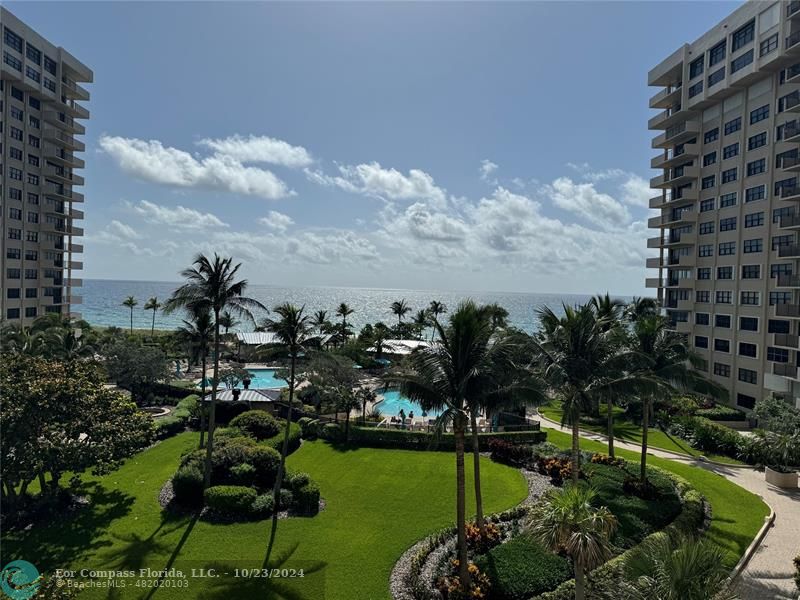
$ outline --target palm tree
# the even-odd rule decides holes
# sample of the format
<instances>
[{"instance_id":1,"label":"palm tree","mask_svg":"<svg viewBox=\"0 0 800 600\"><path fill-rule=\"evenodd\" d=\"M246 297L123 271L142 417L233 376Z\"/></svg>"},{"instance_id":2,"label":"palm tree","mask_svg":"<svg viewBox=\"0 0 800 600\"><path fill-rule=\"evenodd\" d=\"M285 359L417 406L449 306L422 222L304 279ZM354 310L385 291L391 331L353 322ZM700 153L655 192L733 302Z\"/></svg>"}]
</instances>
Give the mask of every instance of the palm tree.
<instances>
[{"instance_id":1,"label":"palm tree","mask_svg":"<svg viewBox=\"0 0 800 600\"><path fill-rule=\"evenodd\" d=\"M575 574L575 600L585 599L585 574L605 562L612 554L611 537L616 529L617 521L613 514L605 507L596 507L597 492L590 487L571 484L559 490L551 490L534 509L529 522L528 527L533 536L544 546L554 552L564 552L572 561Z\"/></svg>"},{"instance_id":2,"label":"palm tree","mask_svg":"<svg viewBox=\"0 0 800 600\"><path fill-rule=\"evenodd\" d=\"M200 357L202 372L201 382L200 423L200 435L199 448L203 449L206 424L206 409L204 405L207 379L206 370L209 345L214 333L214 324L209 310L204 306L200 306L195 310L190 311L190 320L182 320L184 325L178 330L178 335L190 345L193 358Z\"/></svg>"},{"instance_id":3,"label":"palm tree","mask_svg":"<svg viewBox=\"0 0 800 600\"><path fill-rule=\"evenodd\" d=\"M156 312L161 308L161 304L155 296L148 299L148 300L144 306L144 310L152 310L153 312L151 327L151 339L154 335L154 328Z\"/></svg>"},{"instance_id":4,"label":"palm tree","mask_svg":"<svg viewBox=\"0 0 800 600\"><path fill-rule=\"evenodd\" d=\"M314 314L313 321L314 326L321 335L323 326L327 323L327 311L323 310L319 310Z\"/></svg>"},{"instance_id":5,"label":"palm tree","mask_svg":"<svg viewBox=\"0 0 800 600\"><path fill-rule=\"evenodd\" d=\"M133 329L133 309L138 303L134 296L129 296L123 301L122 305L128 307L130 310L130 332L132 335Z\"/></svg>"},{"instance_id":6,"label":"palm tree","mask_svg":"<svg viewBox=\"0 0 800 600\"><path fill-rule=\"evenodd\" d=\"M484 306L484 309L487 313L491 323L492 329L495 330L501 328L506 328L508 324L508 311L500 305L495 303Z\"/></svg>"},{"instance_id":7,"label":"palm tree","mask_svg":"<svg viewBox=\"0 0 800 600\"><path fill-rule=\"evenodd\" d=\"M680 536L671 537L664 534L648 538L626 555L623 568L624 581L614 597L626 600L734 600L738 598L731 581L725 553L710 540L688 538Z\"/></svg>"},{"instance_id":8,"label":"palm tree","mask_svg":"<svg viewBox=\"0 0 800 600\"><path fill-rule=\"evenodd\" d=\"M456 478L456 520L459 573L462 589L469 590L470 580L467 561L464 452L466 427L469 419L469 397L476 391L485 389L485 380L491 375L487 351L490 335L488 322L477 306L471 301L465 301L450 318L449 325L445 328L439 323L435 324L439 339L428 347L421 348L409 355L409 373L393 375L392 380L398 383L403 394L419 403L424 411L441 411L441 415L436 421L441 428L447 423L452 423L455 440Z\"/></svg>"},{"instance_id":9,"label":"palm tree","mask_svg":"<svg viewBox=\"0 0 800 600\"><path fill-rule=\"evenodd\" d=\"M338 307L336 310L336 315L342 317L342 323L341 327L342 333L342 337L345 342L347 341L347 320L346 320L349 315L353 314L354 310L347 304L343 302Z\"/></svg>"},{"instance_id":10,"label":"palm tree","mask_svg":"<svg viewBox=\"0 0 800 600\"><path fill-rule=\"evenodd\" d=\"M627 320L633 323L643 317L650 316L658 314L658 301L654 298L638 297L634 296L631 302L624 308L624 315Z\"/></svg>"},{"instance_id":11,"label":"palm tree","mask_svg":"<svg viewBox=\"0 0 800 600\"><path fill-rule=\"evenodd\" d=\"M187 281L172 293L172 297L164 304L164 312L168 313L179 308L184 308L194 311L204 309L213 313L214 321L214 358L211 402L209 411L208 434L204 480L204 488L208 487L210 483L216 401L219 378L220 336L220 317L223 311L231 310L254 321L251 310L258 308L266 311L265 307L257 300L244 296L247 286L247 280L236 280L241 263L234 265L231 257L223 258L215 253L213 261L201 254L197 255L191 266L180 273Z\"/></svg>"},{"instance_id":12,"label":"palm tree","mask_svg":"<svg viewBox=\"0 0 800 600\"><path fill-rule=\"evenodd\" d=\"M630 338L630 349L639 359L634 368L647 383L647 388L642 395L643 404L642 415L642 433L640 477L643 484L646 480L646 470L649 418L655 398L669 399L678 392L696 392L724 400L727 396L727 391L721 386L707 379L701 372L705 361L690 349L684 336L669 328L666 317L658 315L650 315L638 319L634 324L634 330Z\"/></svg>"},{"instance_id":13,"label":"palm tree","mask_svg":"<svg viewBox=\"0 0 800 600\"><path fill-rule=\"evenodd\" d=\"M375 350L375 359L381 359L382 355L384 342L388 339L390 339L391 333L390 329L380 321L373 326L373 335L372 339Z\"/></svg>"},{"instance_id":14,"label":"palm tree","mask_svg":"<svg viewBox=\"0 0 800 600\"><path fill-rule=\"evenodd\" d=\"M429 314L424 310L419 310L413 318L412 322L415 328L419 332L418 337L421 341L423 329L429 325L430 321Z\"/></svg>"},{"instance_id":15,"label":"palm tree","mask_svg":"<svg viewBox=\"0 0 800 600\"><path fill-rule=\"evenodd\" d=\"M390 307L393 314L395 314L398 318L398 327L402 324L402 320L408 312L409 313L412 309L406 303L405 299L401 299L403 300L393 302Z\"/></svg>"},{"instance_id":16,"label":"palm tree","mask_svg":"<svg viewBox=\"0 0 800 600\"><path fill-rule=\"evenodd\" d=\"M591 298L590 303L598 318L603 320L603 329L606 331L618 325L624 309L624 303L620 300L611 298L607 291L605 295L596 295Z\"/></svg>"},{"instance_id":17,"label":"palm tree","mask_svg":"<svg viewBox=\"0 0 800 600\"><path fill-rule=\"evenodd\" d=\"M447 312L447 305L439 301L433 300L430 304L428 310L431 316L434 323L438 323L438 316ZM431 342L435 334L436 328L433 326L431 334Z\"/></svg>"},{"instance_id":18,"label":"palm tree","mask_svg":"<svg viewBox=\"0 0 800 600\"><path fill-rule=\"evenodd\" d=\"M230 329L238 326L241 323L230 313L232 312L225 310L220 317L220 325L224 328L224 332L227 337Z\"/></svg>"},{"instance_id":19,"label":"palm tree","mask_svg":"<svg viewBox=\"0 0 800 600\"><path fill-rule=\"evenodd\" d=\"M281 458L273 492L274 500L274 506L278 507L280 489L283 477L288 449L295 387L296 363L298 355L312 330L311 319L304 312L304 307L298 308L288 302L276 307L272 310L280 319L267 318L264 322L266 330L272 333L282 346L288 351L290 358L288 407L281 454ZM277 527L278 510L273 511L272 522L273 532Z\"/></svg>"}]
</instances>

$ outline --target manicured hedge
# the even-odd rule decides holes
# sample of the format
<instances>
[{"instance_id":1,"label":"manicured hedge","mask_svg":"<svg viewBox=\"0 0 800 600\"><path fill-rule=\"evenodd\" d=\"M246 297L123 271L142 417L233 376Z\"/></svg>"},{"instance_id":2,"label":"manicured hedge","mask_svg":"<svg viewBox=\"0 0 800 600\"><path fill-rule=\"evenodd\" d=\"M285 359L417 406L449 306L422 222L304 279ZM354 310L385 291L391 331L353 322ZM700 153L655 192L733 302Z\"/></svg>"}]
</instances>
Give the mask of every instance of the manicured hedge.
<instances>
[{"instance_id":1,"label":"manicured hedge","mask_svg":"<svg viewBox=\"0 0 800 600\"><path fill-rule=\"evenodd\" d=\"M189 423L194 407L196 407L199 397L193 394L185 397L186 389L183 390L184 397L175 407L169 416L156 418L154 419L155 433L155 439L162 440L170 437L184 431Z\"/></svg>"},{"instance_id":2,"label":"manicured hedge","mask_svg":"<svg viewBox=\"0 0 800 600\"><path fill-rule=\"evenodd\" d=\"M494 600L526 600L532 596L551 590L572 577L572 569L568 560L545 549L528 535L522 534L503 544L497 546L476 560L476 564L480 570L488 575L492 584L490 597Z\"/></svg>"},{"instance_id":3,"label":"manicured hedge","mask_svg":"<svg viewBox=\"0 0 800 600\"><path fill-rule=\"evenodd\" d=\"M163 396L173 398L182 399L186 397L187 391L191 391L192 387L185 387L162 383L150 384L149 388L153 395L158 396Z\"/></svg>"},{"instance_id":4,"label":"manicured hedge","mask_svg":"<svg viewBox=\"0 0 800 600\"><path fill-rule=\"evenodd\" d=\"M371 447L428 450L454 450L455 442L453 434L446 434L436 435L432 433L394 429L370 427L360 427L350 426L350 444L360 446ZM546 433L539 431L516 431L512 432L478 433L480 450L489 452L491 439L500 439L517 444L533 444L542 442L546 440ZM324 434L323 438L330 439L326 430L333 424L329 424L323 427ZM467 436L466 442L467 447L471 448L471 437ZM333 439L341 439L340 436Z\"/></svg>"},{"instance_id":5,"label":"manicured hedge","mask_svg":"<svg viewBox=\"0 0 800 600\"><path fill-rule=\"evenodd\" d=\"M249 410L238 415L230 421L230 426L238 428L258 441L267 439L277 435L280 429L279 425L275 418L268 413L262 410Z\"/></svg>"},{"instance_id":6,"label":"manicured hedge","mask_svg":"<svg viewBox=\"0 0 800 600\"><path fill-rule=\"evenodd\" d=\"M699 409L695 412L695 416L702 417L715 421L744 421L748 418L745 413L732 407L722 405L718 405L711 408L707 408Z\"/></svg>"},{"instance_id":7,"label":"manicured hedge","mask_svg":"<svg viewBox=\"0 0 800 600\"><path fill-rule=\"evenodd\" d=\"M293 494L294 506L298 513L309 515L314 515L318 513L319 509L320 492L319 487L314 481L309 482L295 490Z\"/></svg>"},{"instance_id":8,"label":"manicured hedge","mask_svg":"<svg viewBox=\"0 0 800 600\"><path fill-rule=\"evenodd\" d=\"M298 424L292 422L290 426L288 454L292 453L300 447L302 439L302 432ZM284 436L284 430L285 422L280 422L280 431L272 437L261 442L279 452L282 452Z\"/></svg>"},{"instance_id":9,"label":"manicured hedge","mask_svg":"<svg viewBox=\"0 0 800 600\"><path fill-rule=\"evenodd\" d=\"M172 484L175 500L180 504L184 506L199 506L203 500L203 471L199 468L193 465L188 465L178 469L172 479Z\"/></svg>"},{"instance_id":10,"label":"manicured hedge","mask_svg":"<svg viewBox=\"0 0 800 600\"><path fill-rule=\"evenodd\" d=\"M670 427L670 432L689 441L693 447L703 451L726 456L733 458L738 458L741 448L743 436L734 430L702 417L676 417Z\"/></svg>"},{"instance_id":11,"label":"manicured hedge","mask_svg":"<svg viewBox=\"0 0 800 600\"><path fill-rule=\"evenodd\" d=\"M257 497L257 492L253 488L242 486L230 486L222 485L208 488L204 494L205 504L211 509L219 513L231 516L250 516L252 513L252 507Z\"/></svg>"}]
</instances>

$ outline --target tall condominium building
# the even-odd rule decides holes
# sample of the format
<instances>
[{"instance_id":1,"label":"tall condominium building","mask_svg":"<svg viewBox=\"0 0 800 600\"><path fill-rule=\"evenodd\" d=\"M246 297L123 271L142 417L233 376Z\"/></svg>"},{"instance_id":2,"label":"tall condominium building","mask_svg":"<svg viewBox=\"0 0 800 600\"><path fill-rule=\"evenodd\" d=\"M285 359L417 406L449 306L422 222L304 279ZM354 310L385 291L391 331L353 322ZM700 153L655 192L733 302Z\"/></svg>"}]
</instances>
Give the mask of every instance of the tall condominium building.
<instances>
[{"instance_id":1,"label":"tall condominium building","mask_svg":"<svg viewBox=\"0 0 800 600\"><path fill-rule=\"evenodd\" d=\"M778 2L749 1L690 45L685 44L649 72L648 84L661 88L650 100L650 108L663 109L649 121L649 129L662 131L651 143L658 151L650 166L662 172L650 182L656 193L649 205L660 212L647 223L660 234L648 240L648 247L658 251L658 256L647 259L647 268L658 269L658 277L646 280L647 287L656 288L673 328L688 335L691 345L704 359L707 376L729 388L731 403L743 409L753 409L760 399L775 394L800 407L799 351L800 301L800 97L800 1Z\"/></svg>"},{"instance_id":2,"label":"tall condominium building","mask_svg":"<svg viewBox=\"0 0 800 600\"><path fill-rule=\"evenodd\" d=\"M73 275L84 266L78 259L84 248L78 241L84 231L76 223L84 217L79 207L85 198L73 187L83 185L83 179L76 171L84 166L84 161L76 155L84 150L84 144L75 137L86 131L79 119L88 119L90 113L76 101L89 100L89 93L77 82L92 82L93 72L62 48L52 44L0 6L0 27L3 36L0 75L0 240L1 260L0 321L27 324L46 313L70 314L73 306L82 300L72 293L82 282Z\"/></svg>"}]
</instances>

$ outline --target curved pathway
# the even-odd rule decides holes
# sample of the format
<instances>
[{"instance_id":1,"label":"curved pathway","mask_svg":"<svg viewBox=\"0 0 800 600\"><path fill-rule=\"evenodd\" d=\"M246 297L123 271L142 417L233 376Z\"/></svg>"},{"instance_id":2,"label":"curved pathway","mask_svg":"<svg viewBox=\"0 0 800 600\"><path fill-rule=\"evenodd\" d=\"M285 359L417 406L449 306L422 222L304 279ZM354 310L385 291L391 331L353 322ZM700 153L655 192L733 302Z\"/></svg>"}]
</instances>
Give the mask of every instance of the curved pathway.
<instances>
[{"instance_id":1,"label":"curved pathway","mask_svg":"<svg viewBox=\"0 0 800 600\"><path fill-rule=\"evenodd\" d=\"M763 541L742 572L738 582L738 590L742 600L794 600L800 598L793 579L793 558L800 553L800 490L786 490L767 484L762 473L750 468L735 467L703 461L655 448L648 448L648 453L659 457L682 462L720 474L741 487L760 496L771 506L775 513L775 521ZM641 445L614 439L615 448L641 452ZM568 432L572 431L538 413L537 418L547 427ZM607 436L581 429L580 436L603 443L607 443Z\"/></svg>"}]
</instances>

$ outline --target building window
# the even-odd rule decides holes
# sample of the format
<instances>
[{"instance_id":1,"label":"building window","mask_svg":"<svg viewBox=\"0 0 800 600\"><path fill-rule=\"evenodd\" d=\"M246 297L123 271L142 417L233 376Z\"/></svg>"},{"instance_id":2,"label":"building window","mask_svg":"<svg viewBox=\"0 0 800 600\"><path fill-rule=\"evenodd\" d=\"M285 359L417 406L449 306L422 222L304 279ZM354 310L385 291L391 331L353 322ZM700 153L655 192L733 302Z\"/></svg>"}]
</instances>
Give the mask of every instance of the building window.
<instances>
[{"instance_id":1,"label":"building window","mask_svg":"<svg viewBox=\"0 0 800 600\"><path fill-rule=\"evenodd\" d=\"M690 63L689 76L691 80L703 73L704 67L704 62L701 56Z\"/></svg>"},{"instance_id":2,"label":"building window","mask_svg":"<svg viewBox=\"0 0 800 600\"><path fill-rule=\"evenodd\" d=\"M713 220L708 222L704 222L699 224L699 231L698 229L700 235L704 235L714 233L714 224Z\"/></svg>"},{"instance_id":3,"label":"building window","mask_svg":"<svg viewBox=\"0 0 800 600\"><path fill-rule=\"evenodd\" d=\"M732 74L740 70L753 62L754 57L754 53L752 49L738 57L731 62L730 72Z\"/></svg>"},{"instance_id":4,"label":"building window","mask_svg":"<svg viewBox=\"0 0 800 600\"><path fill-rule=\"evenodd\" d=\"M28 201L30 204L34 204L38 205L39 203L39 198L38 194L28 192L27 197Z\"/></svg>"},{"instance_id":5,"label":"building window","mask_svg":"<svg viewBox=\"0 0 800 600\"><path fill-rule=\"evenodd\" d=\"M3 53L4 62L14 69L21 72L22 68L22 62L18 59L10 54L6 50Z\"/></svg>"},{"instance_id":6,"label":"building window","mask_svg":"<svg viewBox=\"0 0 800 600\"><path fill-rule=\"evenodd\" d=\"M765 40L760 43L760 56L762 57L768 54L777 49L778 45L778 34L776 33L771 36Z\"/></svg>"},{"instance_id":7,"label":"building window","mask_svg":"<svg viewBox=\"0 0 800 600\"><path fill-rule=\"evenodd\" d=\"M740 324L739 326L740 330L758 332L758 318L752 317L740 317ZM741 343L740 345L740 355L741 353Z\"/></svg>"},{"instance_id":8,"label":"building window","mask_svg":"<svg viewBox=\"0 0 800 600\"><path fill-rule=\"evenodd\" d=\"M56 87L55 82L51 80L46 77L43 78L43 83L44 87L54 93L55 93L56 89Z\"/></svg>"},{"instance_id":9,"label":"building window","mask_svg":"<svg viewBox=\"0 0 800 600\"><path fill-rule=\"evenodd\" d=\"M757 253L762 252L763 248L763 240L759 238L755 239L744 240L743 253Z\"/></svg>"},{"instance_id":10,"label":"building window","mask_svg":"<svg viewBox=\"0 0 800 600\"><path fill-rule=\"evenodd\" d=\"M757 148L761 147L767 144L767 133L763 132L748 138L748 150L753 150Z\"/></svg>"},{"instance_id":11,"label":"building window","mask_svg":"<svg viewBox=\"0 0 800 600\"><path fill-rule=\"evenodd\" d=\"M728 353L730 352L730 341L722 339L714 338L714 351Z\"/></svg>"},{"instance_id":12,"label":"building window","mask_svg":"<svg viewBox=\"0 0 800 600\"><path fill-rule=\"evenodd\" d=\"M753 110L750 114L750 123L751 125L766 119L769 117L769 104L763 106Z\"/></svg>"},{"instance_id":13,"label":"building window","mask_svg":"<svg viewBox=\"0 0 800 600\"><path fill-rule=\"evenodd\" d=\"M710 49L709 54L709 67L719 63L725 58L726 54L726 42L727 41L723 40L715 46Z\"/></svg>"},{"instance_id":14,"label":"building window","mask_svg":"<svg viewBox=\"0 0 800 600\"><path fill-rule=\"evenodd\" d=\"M789 351L785 349L778 348L772 347L767 347L767 360L769 361L783 363L788 363L789 357Z\"/></svg>"},{"instance_id":15,"label":"building window","mask_svg":"<svg viewBox=\"0 0 800 600\"><path fill-rule=\"evenodd\" d=\"M24 117L24 111L14 106L10 106L9 114L13 118L20 121L23 121Z\"/></svg>"},{"instance_id":16,"label":"building window","mask_svg":"<svg viewBox=\"0 0 800 600\"><path fill-rule=\"evenodd\" d=\"M27 178L27 183L31 185L38 186L39 184L39 176L34 174L28 173Z\"/></svg>"},{"instance_id":17,"label":"building window","mask_svg":"<svg viewBox=\"0 0 800 600\"><path fill-rule=\"evenodd\" d=\"M734 119L725 123L724 126L724 134L727 135L735 132L741 130L741 122L742 120L740 116Z\"/></svg>"},{"instance_id":18,"label":"building window","mask_svg":"<svg viewBox=\"0 0 800 600\"><path fill-rule=\"evenodd\" d=\"M8 227L8 238L14 240L21 240L22 236L22 230L20 229Z\"/></svg>"},{"instance_id":19,"label":"building window","mask_svg":"<svg viewBox=\"0 0 800 600\"><path fill-rule=\"evenodd\" d=\"M703 158L703 166L709 166L715 163L716 163L717 154L716 152L712 152L708 154L706 154Z\"/></svg>"},{"instance_id":20,"label":"building window","mask_svg":"<svg viewBox=\"0 0 800 600\"><path fill-rule=\"evenodd\" d=\"M40 82L41 77L40 72L30 66L26 66L26 76L36 82Z\"/></svg>"},{"instance_id":21,"label":"building window","mask_svg":"<svg viewBox=\"0 0 800 600\"><path fill-rule=\"evenodd\" d=\"M717 279L722 280L733 280L733 266L722 266L717 268Z\"/></svg>"},{"instance_id":22,"label":"building window","mask_svg":"<svg viewBox=\"0 0 800 600\"><path fill-rule=\"evenodd\" d=\"M724 80L725 76L725 68L724 66L712 73L708 77L708 86L709 88Z\"/></svg>"},{"instance_id":23,"label":"building window","mask_svg":"<svg viewBox=\"0 0 800 600\"><path fill-rule=\"evenodd\" d=\"M792 299L792 293L787 291L770 291L769 294L769 305L787 304L791 303Z\"/></svg>"},{"instance_id":24,"label":"building window","mask_svg":"<svg viewBox=\"0 0 800 600\"><path fill-rule=\"evenodd\" d=\"M753 370L742 368L738 368L738 379L743 382L753 384L757 384L757 372Z\"/></svg>"},{"instance_id":25,"label":"building window","mask_svg":"<svg viewBox=\"0 0 800 600\"><path fill-rule=\"evenodd\" d=\"M7 291L7 298L10 299L16 299L20 298L20 289L18 288L8 288Z\"/></svg>"},{"instance_id":26,"label":"building window","mask_svg":"<svg viewBox=\"0 0 800 600\"><path fill-rule=\"evenodd\" d=\"M45 54L44 61L43 65L45 70L55 76L57 72L57 63Z\"/></svg>"},{"instance_id":27,"label":"building window","mask_svg":"<svg viewBox=\"0 0 800 600\"><path fill-rule=\"evenodd\" d=\"M22 218L22 212L20 209L16 208L9 208L9 218L13 220L21 220Z\"/></svg>"},{"instance_id":28,"label":"building window","mask_svg":"<svg viewBox=\"0 0 800 600\"><path fill-rule=\"evenodd\" d=\"M707 212L715 209L715 201L714 197L709 199L705 199L700 202L700 212Z\"/></svg>"},{"instance_id":29,"label":"building window","mask_svg":"<svg viewBox=\"0 0 800 600\"><path fill-rule=\"evenodd\" d=\"M745 228L756 227L764 225L764 212L758 212L756 213L745 214Z\"/></svg>"},{"instance_id":30,"label":"building window","mask_svg":"<svg viewBox=\"0 0 800 600\"><path fill-rule=\"evenodd\" d=\"M11 89L11 97L21 102L24 102L24 92L20 89L16 87L12 86Z\"/></svg>"},{"instance_id":31,"label":"building window","mask_svg":"<svg viewBox=\"0 0 800 600\"><path fill-rule=\"evenodd\" d=\"M760 305L760 296L759 292L749 291L742 291L740 295L740 305Z\"/></svg>"},{"instance_id":32,"label":"building window","mask_svg":"<svg viewBox=\"0 0 800 600\"><path fill-rule=\"evenodd\" d=\"M27 222L30 223L34 223L34 224L39 222L39 214L35 212L28 212L27 217Z\"/></svg>"},{"instance_id":33,"label":"building window","mask_svg":"<svg viewBox=\"0 0 800 600\"><path fill-rule=\"evenodd\" d=\"M755 28L755 21L753 20L732 34L732 52L734 52L753 41Z\"/></svg>"},{"instance_id":34,"label":"building window","mask_svg":"<svg viewBox=\"0 0 800 600\"><path fill-rule=\"evenodd\" d=\"M695 301L698 303L710 303L710 292L706 290L699 290L695 292Z\"/></svg>"},{"instance_id":35,"label":"building window","mask_svg":"<svg viewBox=\"0 0 800 600\"><path fill-rule=\"evenodd\" d=\"M695 313L695 325L701 325L705 326L709 325L709 313Z\"/></svg>"},{"instance_id":36,"label":"building window","mask_svg":"<svg viewBox=\"0 0 800 600\"><path fill-rule=\"evenodd\" d=\"M737 405L744 408L752 410L755 406L756 400L754 397L740 393L737 393Z\"/></svg>"},{"instance_id":37,"label":"building window","mask_svg":"<svg viewBox=\"0 0 800 600\"><path fill-rule=\"evenodd\" d=\"M713 256L713 245L709 244L699 245L698 252L699 257L709 257Z\"/></svg>"},{"instance_id":38,"label":"building window","mask_svg":"<svg viewBox=\"0 0 800 600\"><path fill-rule=\"evenodd\" d=\"M706 189L713 188L715 185L715 175L711 175L711 176L704 177L702 180L702 186L701 184L702 189Z\"/></svg>"},{"instance_id":39,"label":"building window","mask_svg":"<svg viewBox=\"0 0 800 600\"><path fill-rule=\"evenodd\" d=\"M735 255L735 242L724 242L719 244L719 250L718 254L721 256L728 255Z\"/></svg>"},{"instance_id":40,"label":"building window","mask_svg":"<svg viewBox=\"0 0 800 600\"><path fill-rule=\"evenodd\" d=\"M22 199L22 191L21 189L13 188L8 188L9 195L9 199L21 201Z\"/></svg>"},{"instance_id":41,"label":"building window","mask_svg":"<svg viewBox=\"0 0 800 600\"><path fill-rule=\"evenodd\" d=\"M772 223L780 223L783 217L791 217L795 215L795 209L792 207L783 207L781 208L773 209L772 216Z\"/></svg>"},{"instance_id":42,"label":"building window","mask_svg":"<svg viewBox=\"0 0 800 600\"><path fill-rule=\"evenodd\" d=\"M695 336L695 347L700 348L708 348L708 338L704 336Z\"/></svg>"},{"instance_id":43,"label":"building window","mask_svg":"<svg viewBox=\"0 0 800 600\"><path fill-rule=\"evenodd\" d=\"M40 122L38 118L31 116L29 116L29 125L31 128L38 129L40 128ZM38 144L37 142L37 146L38 148ZM38 143L38 138L37 141Z\"/></svg>"},{"instance_id":44,"label":"building window","mask_svg":"<svg viewBox=\"0 0 800 600\"><path fill-rule=\"evenodd\" d=\"M9 167L9 178L13 180L17 180L21 181L22 179L22 171L13 167Z\"/></svg>"},{"instance_id":45,"label":"building window","mask_svg":"<svg viewBox=\"0 0 800 600\"><path fill-rule=\"evenodd\" d=\"M731 328L731 317L728 315L721 315L717 314L719 315L715 315L715 327L724 328Z\"/></svg>"},{"instance_id":46,"label":"building window","mask_svg":"<svg viewBox=\"0 0 800 600\"><path fill-rule=\"evenodd\" d=\"M705 267L703 268L697 268L697 280L711 280L711 267Z\"/></svg>"},{"instance_id":47,"label":"building window","mask_svg":"<svg viewBox=\"0 0 800 600\"><path fill-rule=\"evenodd\" d=\"M739 151L739 142L723 147L723 159L728 159L737 156Z\"/></svg>"},{"instance_id":48,"label":"building window","mask_svg":"<svg viewBox=\"0 0 800 600\"><path fill-rule=\"evenodd\" d=\"M792 266L789 264L774 264L770 266L770 278L774 279L782 275L792 275Z\"/></svg>"},{"instance_id":49,"label":"building window","mask_svg":"<svg viewBox=\"0 0 800 600\"><path fill-rule=\"evenodd\" d=\"M20 310L17 308L10 308L8 309L7 310L7 319L16 319L20 318Z\"/></svg>"},{"instance_id":50,"label":"building window","mask_svg":"<svg viewBox=\"0 0 800 600\"><path fill-rule=\"evenodd\" d=\"M766 186L765 185L755 186L756 187L748 188L745 192L745 201L746 203L764 199Z\"/></svg>"},{"instance_id":51,"label":"building window","mask_svg":"<svg viewBox=\"0 0 800 600\"><path fill-rule=\"evenodd\" d=\"M737 178L737 168L733 168L722 171L721 176L721 180L722 184L723 184L735 181Z\"/></svg>"},{"instance_id":52,"label":"building window","mask_svg":"<svg viewBox=\"0 0 800 600\"><path fill-rule=\"evenodd\" d=\"M25 297L30 299L39 297L38 296L38 289L36 288L26 288L25 293Z\"/></svg>"},{"instance_id":53,"label":"building window","mask_svg":"<svg viewBox=\"0 0 800 600\"><path fill-rule=\"evenodd\" d=\"M688 97L691 98L701 93L703 89L703 82L702 80L692 85L688 89Z\"/></svg>"},{"instance_id":54,"label":"building window","mask_svg":"<svg viewBox=\"0 0 800 600\"><path fill-rule=\"evenodd\" d=\"M730 377L730 366L722 363L715 362L713 366L713 373L718 376L725 377Z\"/></svg>"},{"instance_id":55,"label":"building window","mask_svg":"<svg viewBox=\"0 0 800 600\"><path fill-rule=\"evenodd\" d=\"M9 46L21 54L23 51L23 42L22 38L7 27L4 27L4 40L5 44Z\"/></svg>"},{"instance_id":56,"label":"building window","mask_svg":"<svg viewBox=\"0 0 800 600\"><path fill-rule=\"evenodd\" d=\"M11 146L9 148L9 154L10 158L21 161L23 156L22 150L18 148Z\"/></svg>"},{"instance_id":57,"label":"building window","mask_svg":"<svg viewBox=\"0 0 800 600\"><path fill-rule=\"evenodd\" d=\"M718 127L708 131L704 135L704 143L709 143L715 141L719 138L719 129Z\"/></svg>"},{"instance_id":58,"label":"building window","mask_svg":"<svg viewBox=\"0 0 800 600\"><path fill-rule=\"evenodd\" d=\"M730 192L732 193L727 193L720 196L720 208L723 208L737 205L737 192Z\"/></svg>"},{"instance_id":59,"label":"building window","mask_svg":"<svg viewBox=\"0 0 800 600\"><path fill-rule=\"evenodd\" d=\"M21 279L21 270L17 268L7 268L7 278L10 279Z\"/></svg>"},{"instance_id":60,"label":"building window","mask_svg":"<svg viewBox=\"0 0 800 600\"><path fill-rule=\"evenodd\" d=\"M770 319L768 322L768 333L781 333L788 334L790 331L790 325L789 321L783 320L776 320Z\"/></svg>"},{"instance_id":61,"label":"building window","mask_svg":"<svg viewBox=\"0 0 800 600\"><path fill-rule=\"evenodd\" d=\"M763 158L758 160L747 163L747 175L750 176L763 173L765 172L766 159Z\"/></svg>"},{"instance_id":62,"label":"building window","mask_svg":"<svg viewBox=\"0 0 800 600\"><path fill-rule=\"evenodd\" d=\"M26 43L26 55L28 59L34 62L38 65L42 64L41 63L41 52L36 48L29 43Z\"/></svg>"},{"instance_id":63,"label":"building window","mask_svg":"<svg viewBox=\"0 0 800 600\"><path fill-rule=\"evenodd\" d=\"M716 291L715 296L715 304L732 304L732 291Z\"/></svg>"},{"instance_id":64,"label":"building window","mask_svg":"<svg viewBox=\"0 0 800 600\"><path fill-rule=\"evenodd\" d=\"M28 163L31 165L35 167L39 167L40 165L40 161L39 157L29 153L28 158Z\"/></svg>"},{"instance_id":65,"label":"building window","mask_svg":"<svg viewBox=\"0 0 800 600\"><path fill-rule=\"evenodd\" d=\"M720 219L720 231L729 231L736 230L737 226L737 217L731 217L729 218Z\"/></svg>"},{"instance_id":66,"label":"building window","mask_svg":"<svg viewBox=\"0 0 800 600\"><path fill-rule=\"evenodd\" d=\"M25 255L25 260L30 261L37 261L38 259L38 251L36 250L26 250Z\"/></svg>"}]
</instances>

